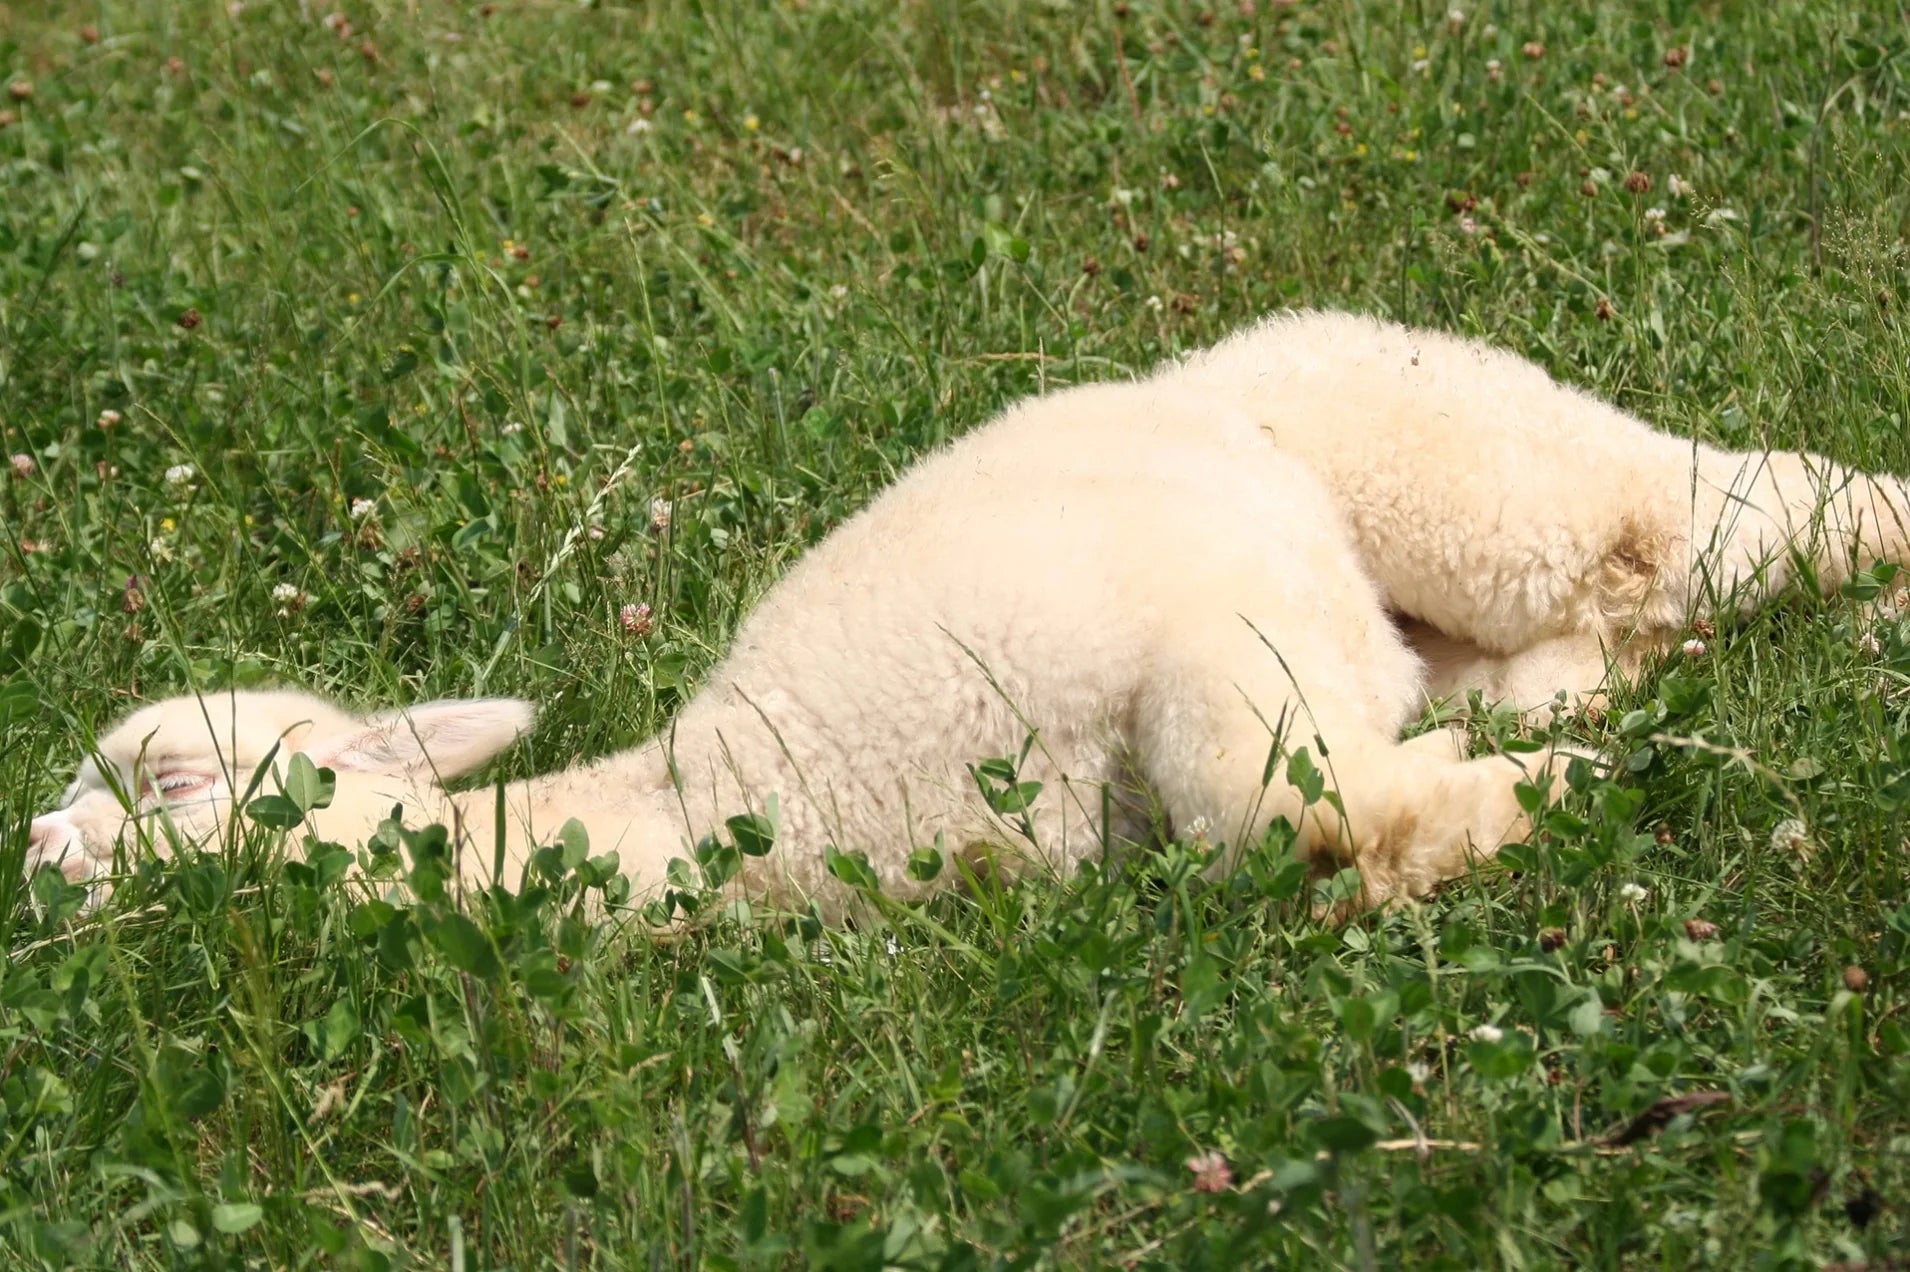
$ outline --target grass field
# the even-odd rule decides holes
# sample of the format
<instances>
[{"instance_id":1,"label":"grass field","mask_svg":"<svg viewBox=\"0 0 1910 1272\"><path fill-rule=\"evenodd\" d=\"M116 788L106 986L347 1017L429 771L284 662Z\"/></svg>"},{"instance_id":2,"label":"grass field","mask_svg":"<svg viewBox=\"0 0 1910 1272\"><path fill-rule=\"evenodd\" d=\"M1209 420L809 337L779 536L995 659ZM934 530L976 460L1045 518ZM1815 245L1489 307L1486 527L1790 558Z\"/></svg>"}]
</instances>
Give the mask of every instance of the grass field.
<instances>
[{"instance_id":1,"label":"grass field","mask_svg":"<svg viewBox=\"0 0 1910 1272\"><path fill-rule=\"evenodd\" d=\"M1910 470L1910 37L1895 6L1762 3L1237 4L790 0L780 3L48 3L0 4L0 547L0 1266L31 1268L1217 1267L1910 1267L1910 625L1845 597L1788 603L1656 671L1588 737L1623 757L1621 778L1582 789L1542 842L1422 906L1329 927L1273 848L1220 884L1182 847L1123 871L902 907L851 930L732 918L663 946L572 917L579 877L471 907L488 942L455 940L443 899L368 904L295 843L133 870L97 915L55 877L19 881L27 819L54 801L86 737L136 701L190 688L289 680L367 705L491 691L535 698L542 723L499 771L518 776L635 741L667 720L780 569L919 455L1041 387L1128 375L1277 306L1330 303L1488 336L1680 433Z\"/></svg>"}]
</instances>

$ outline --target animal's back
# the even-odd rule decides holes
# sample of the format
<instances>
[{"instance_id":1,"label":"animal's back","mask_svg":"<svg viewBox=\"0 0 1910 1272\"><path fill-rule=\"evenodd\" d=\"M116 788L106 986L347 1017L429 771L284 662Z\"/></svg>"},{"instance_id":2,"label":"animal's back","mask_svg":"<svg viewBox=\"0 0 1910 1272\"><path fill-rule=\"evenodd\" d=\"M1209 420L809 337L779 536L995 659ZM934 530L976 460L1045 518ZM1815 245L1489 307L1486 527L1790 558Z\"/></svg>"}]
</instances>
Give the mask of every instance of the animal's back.
<instances>
[{"instance_id":1,"label":"animal's back","mask_svg":"<svg viewBox=\"0 0 1910 1272\"><path fill-rule=\"evenodd\" d=\"M837 818L871 820L862 838L877 842L904 802L917 825L973 824L977 806L966 762L1019 750L1030 731L1039 735L1027 775L1051 784L1066 780L1078 794L1056 792L1049 806L1075 857L1099 836L1096 783L1121 781L1133 706L1164 646L1184 644L1189 628L1241 629L1240 605L1279 592L1273 612L1299 629L1330 631L1335 646L1379 642L1383 656L1398 643L1368 620L1377 603L1369 580L1349 569L1349 536L1325 492L1299 461L1265 444L1248 417L1229 403L1134 384L1077 388L1026 402L923 462L801 560L744 625L731 656L713 673L702 711L721 714L731 752L743 745L783 786L827 784ZM1386 667L1391 681L1374 713L1389 716L1414 674L1402 654Z\"/></svg>"}]
</instances>

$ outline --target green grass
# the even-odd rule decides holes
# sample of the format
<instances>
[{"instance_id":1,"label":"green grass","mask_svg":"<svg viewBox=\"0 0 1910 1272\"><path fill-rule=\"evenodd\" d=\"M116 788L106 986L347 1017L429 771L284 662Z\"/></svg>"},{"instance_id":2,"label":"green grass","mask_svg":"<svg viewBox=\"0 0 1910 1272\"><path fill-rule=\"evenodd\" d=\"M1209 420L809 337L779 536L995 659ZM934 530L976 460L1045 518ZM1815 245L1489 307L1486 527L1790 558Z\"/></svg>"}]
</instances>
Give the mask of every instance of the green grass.
<instances>
[{"instance_id":1,"label":"green grass","mask_svg":"<svg viewBox=\"0 0 1910 1272\"><path fill-rule=\"evenodd\" d=\"M730 918L667 945L565 917L578 880L474 905L482 942L438 898L380 910L324 874L272 865L274 847L138 870L94 919L52 880L18 882L27 818L54 800L86 736L138 700L191 688L287 679L364 704L493 691L537 699L542 723L501 771L528 773L633 742L669 718L778 571L915 457L1026 392L1137 371L1280 305L1331 303L1489 336L1682 434L1819 449L1867 466L1910 470L1910 44L1893 5L1644 3L1441 5L863 2L346 5L349 33L290 3L27 4L0 9L0 77L32 88L0 106L0 445L32 471L0 473L0 1263L9 1268L873 1266L1901 1266L1910 1246L1910 908L1903 815L1910 802L1910 629L1842 599L1790 602L1651 677L1605 726L1626 774L1581 792L1547 839L1421 908L1322 926L1275 846L1217 884L1180 848L1119 872L944 899L845 931ZM1204 1192L1186 1161L1214 1151L1233 1179ZM635 601L658 618L641 640L615 621ZM675 501L668 533L651 532L652 499Z\"/></svg>"}]
</instances>

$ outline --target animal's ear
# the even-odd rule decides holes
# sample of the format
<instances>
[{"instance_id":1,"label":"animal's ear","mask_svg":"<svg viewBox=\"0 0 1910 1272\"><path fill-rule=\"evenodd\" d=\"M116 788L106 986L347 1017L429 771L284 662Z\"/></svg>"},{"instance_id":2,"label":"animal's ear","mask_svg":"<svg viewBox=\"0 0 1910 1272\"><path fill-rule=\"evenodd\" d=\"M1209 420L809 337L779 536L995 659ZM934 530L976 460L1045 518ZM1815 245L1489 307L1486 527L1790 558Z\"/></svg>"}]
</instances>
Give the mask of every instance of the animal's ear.
<instances>
[{"instance_id":1,"label":"animal's ear","mask_svg":"<svg viewBox=\"0 0 1910 1272\"><path fill-rule=\"evenodd\" d=\"M314 739L304 752L317 764L343 772L408 773L448 780L474 770L504 750L532 726L535 711L529 703L514 699L445 699L372 715L361 727L338 735Z\"/></svg>"}]
</instances>

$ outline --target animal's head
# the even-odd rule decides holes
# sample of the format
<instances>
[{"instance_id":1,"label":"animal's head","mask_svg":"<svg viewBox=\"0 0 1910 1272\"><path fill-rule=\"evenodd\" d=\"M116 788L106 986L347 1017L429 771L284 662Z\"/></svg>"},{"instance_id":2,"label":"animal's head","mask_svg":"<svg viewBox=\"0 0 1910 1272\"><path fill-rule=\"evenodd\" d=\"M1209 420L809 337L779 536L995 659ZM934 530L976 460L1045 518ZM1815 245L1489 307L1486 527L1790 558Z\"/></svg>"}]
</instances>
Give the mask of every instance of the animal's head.
<instances>
[{"instance_id":1,"label":"animal's head","mask_svg":"<svg viewBox=\"0 0 1910 1272\"><path fill-rule=\"evenodd\" d=\"M89 878L111 861L115 845L145 837L163 852L168 844L167 823L181 840L215 843L230 825L233 800L246 793L261 765L271 761L256 791L275 794L290 757L298 752L337 775L337 794L318 828L327 838L361 841L396 802L415 802L419 793L478 768L530 727L533 711L525 702L506 699L444 700L359 718L314 695L288 691L231 691L170 699L136 710L99 741L96 751L83 760L58 809L34 819L26 864L29 874L43 864L58 864L70 880Z\"/></svg>"}]
</instances>

